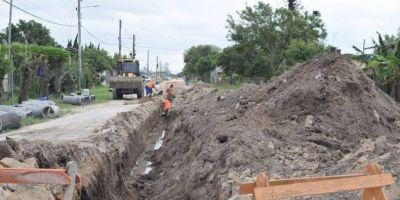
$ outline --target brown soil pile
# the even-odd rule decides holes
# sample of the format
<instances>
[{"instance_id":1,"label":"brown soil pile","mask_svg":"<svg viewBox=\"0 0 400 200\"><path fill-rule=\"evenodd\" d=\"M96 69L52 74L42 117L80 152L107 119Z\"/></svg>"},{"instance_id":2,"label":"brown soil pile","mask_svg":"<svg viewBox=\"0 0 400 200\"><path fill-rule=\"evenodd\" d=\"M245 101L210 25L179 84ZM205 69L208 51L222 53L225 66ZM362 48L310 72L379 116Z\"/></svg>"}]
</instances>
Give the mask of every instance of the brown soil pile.
<instances>
[{"instance_id":1,"label":"brown soil pile","mask_svg":"<svg viewBox=\"0 0 400 200\"><path fill-rule=\"evenodd\" d=\"M169 120L163 147L153 153L152 160L154 169L130 185L136 190L139 199L236 199L238 190L238 182L255 177L257 173L264 171L271 178L288 178L312 175L330 175L360 172L367 162L378 162L396 176L400 175L398 166L400 149L400 108L398 104L374 86L373 82L353 65L350 59L336 53L332 53L316 58L294 68L263 86L250 85L238 91L221 93L203 85L196 86L177 98ZM349 192L320 197L324 199L356 199L358 194ZM392 186L387 188L390 199L396 199L400 190L397 182Z\"/></svg>"}]
</instances>

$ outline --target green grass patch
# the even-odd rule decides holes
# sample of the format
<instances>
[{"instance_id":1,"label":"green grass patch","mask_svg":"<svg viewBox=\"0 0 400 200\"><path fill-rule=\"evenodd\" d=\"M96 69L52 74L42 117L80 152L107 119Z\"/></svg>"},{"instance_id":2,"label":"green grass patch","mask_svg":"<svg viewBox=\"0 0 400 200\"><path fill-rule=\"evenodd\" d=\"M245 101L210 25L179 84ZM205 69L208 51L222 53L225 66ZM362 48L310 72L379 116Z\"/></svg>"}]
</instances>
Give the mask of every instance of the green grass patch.
<instances>
[{"instance_id":1,"label":"green grass patch","mask_svg":"<svg viewBox=\"0 0 400 200\"><path fill-rule=\"evenodd\" d=\"M102 103L113 100L112 99L112 92L109 91L109 88L110 87L101 85L102 86L97 86L93 89L90 90L90 93L91 95L95 95L96 98L94 102L92 102L96 104L98 103Z\"/></svg>"},{"instance_id":2,"label":"green grass patch","mask_svg":"<svg viewBox=\"0 0 400 200\"><path fill-rule=\"evenodd\" d=\"M40 123L45 122L49 120L49 118L45 118L31 117L25 117L27 118L22 118L21 121L21 125L22 127L31 125Z\"/></svg>"},{"instance_id":3,"label":"green grass patch","mask_svg":"<svg viewBox=\"0 0 400 200\"><path fill-rule=\"evenodd\" d=\"M239 84L225 84L223 85L214 85L215 88L219 90L218 91L224 92L225 91L236 90L240 90L241 85Z\"/></svg>"},{"instance_id":4,"label":"green grass patch","mask_svg":"<svg viewBox=\"0 0 400 200\"><path fill-rule=\"evenodd\" d=\"M14 105L18 104L18 95L15 95L14 93L13 100L9 99L8 99L4 101L3 100L3 105Z\"/></svg>"}]
</instances>

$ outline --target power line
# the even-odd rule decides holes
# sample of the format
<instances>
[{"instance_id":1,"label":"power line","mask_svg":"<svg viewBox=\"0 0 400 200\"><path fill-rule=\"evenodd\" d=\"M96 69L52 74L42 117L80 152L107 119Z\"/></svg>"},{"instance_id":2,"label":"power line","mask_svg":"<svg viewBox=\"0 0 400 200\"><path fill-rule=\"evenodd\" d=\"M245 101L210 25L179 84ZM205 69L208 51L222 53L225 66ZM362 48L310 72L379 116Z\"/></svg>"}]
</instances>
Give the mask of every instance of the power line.
<instances>
[{"instance_id":1,"label":"power line","mask_svg":"<svg viewBox=\"0 0 400 200\"><path fill-rule=\"evenodd\" d=\"M104 41L100 39L90 32L83 26L82 27L85 31L86 32L92 37L97 40L101 43L108 45L114 46L119 44L117 44L109 43Z\"/></svg>"},{"instance_id":2,"label":"power line","mask_svg":"<svg viewBox=\"0 0 400 200\"><path fill-rule=\"evenodd\" d=\"M115 43L111 43L104 41L100 39L89 31L83 26L82 27L85 31L87 33L92 37L97 40L97 41L106 45L115 46L119 44ZM180 51L182 50L174 49L162 48L152 47L148 46L136 45L136 47L144 49L151 49L165 51ZM123 47L128 50L132 50L130 48L123 44L122 43L122 47Z\"/></svg>"},{"instance_id":3,"label":"power line","mask_svg":"<svg viewBox=\"0 0 400 200\"><path fill-rule=\"evenodd\" d=\"M24 10L24 9L18 7L18 6L15 5L11 5L15 8L31 16L46 22L56 25L67 27L78 27L75 25L63 24L48 20L38 16L29 12ZM4 2L10 5L10 2L9 2L5 0L1 0Z\"/></svg>"}]
</instances>

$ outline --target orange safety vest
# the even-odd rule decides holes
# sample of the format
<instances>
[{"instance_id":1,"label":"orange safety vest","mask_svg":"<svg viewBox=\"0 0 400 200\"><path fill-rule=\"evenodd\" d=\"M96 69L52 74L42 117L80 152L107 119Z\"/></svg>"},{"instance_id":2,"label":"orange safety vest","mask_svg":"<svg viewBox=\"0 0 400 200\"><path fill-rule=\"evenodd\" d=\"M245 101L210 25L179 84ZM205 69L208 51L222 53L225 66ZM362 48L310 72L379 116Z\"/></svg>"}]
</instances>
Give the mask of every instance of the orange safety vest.
<instances>
[{"instance_id":1,"label":"orange safety vest","mask_svg":"<svg viewBox=\"0 0 400 200\"><path fill-rule=\"evenodd\" d=\"M162 108L164 112L166 112L170 109L171 105L170 101L166 99L163 99L162 102Z\"/></svg>"},{"instance_id":2,"label":"orange safety vest","mask_svg":"<svg viewBox=\"0 0 400 200\"><path fill-rule=\"evenodd\" d=\"M147 83L147 87L152 88L154 88L154 81L151 81Z\"/></svg>"}]
</instances>

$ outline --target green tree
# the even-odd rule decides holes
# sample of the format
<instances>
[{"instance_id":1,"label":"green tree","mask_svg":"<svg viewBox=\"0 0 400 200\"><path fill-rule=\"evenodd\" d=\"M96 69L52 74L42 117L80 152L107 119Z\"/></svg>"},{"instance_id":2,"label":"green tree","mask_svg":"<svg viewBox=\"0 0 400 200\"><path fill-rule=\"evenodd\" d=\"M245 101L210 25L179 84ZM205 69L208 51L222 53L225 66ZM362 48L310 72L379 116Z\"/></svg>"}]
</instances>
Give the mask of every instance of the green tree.
<instances>
[{"instance_id":1,"label":"green tree","mask_svg":"<svg viewBox=\"0 0 400 200\"><path fill-rule=\"evenodd\" d=\"M50 92L49 89L50 87L54 88L54 92L58 95L60 94L60 79L62 79L62 74L65 73L65 65L70 59L70 53L64 49L52 46L41 46L33 44L28 45L17 43L13 43L12 49L13 59L14 66L17 74L19 74L20 86L20 91L19 102L24 101L28 99L32 84L34 80L35 74L40 67L44 72L44 76L37 80L36 81L40 82L41 88L40 94L43 96L49 96Z\"/></svg>"},{"instance_id":2,"label":"green tree","mask_svg":"<svg viewBox=\"0 0 400 200\"><path fill-rule=\"evenodd\" d=\"M43 46L56 46L61 47L60 45L56 43L54 38L50 36L50 30L41 24L33 20L27 21L23 20L19 20L19 21L16 25L12 25L12 41L14 42L25 43L25 39L26 39L28 43L33 44L35 44ZM8 34L8 27L4 29L4 30L0 35L0 40L5 39L7 42ZM26 34L24 39L23 34Z\"/></svg>"},{"instance_id":3,"label":"green tree","mask_svg":"<svg viewBox=\"0 0 400 200\"><path fill-rule=\"evenodd\" d=\"M8 48L4 45L0 45L0 104L3 100L4 96L3 97L4 91L3 83L4 77L10 70L10 63L7 57L8 53Z\"/></svg>"},{"instance_id":4,"label":"green tree","mask_svg":"<svg viewBox=\"0 0 400 200\"><path fill-rule=\"evenodd\" d=\"M301 40L292 40L289 45L287 50L286 48L285 52L285 56L286 60L288 66L292 66L297 63L299 62L303 62L311 58L316 55L321 53L324 51L324 47L321 43L317 42L312 42L306 43L305 41Z\"/></svg>"},{"instance_id":5,"label":"green tree","mask_svg":"<svg viewBox=\"0 0 400 200\"><path fill-rule=\"evenodd\" d=\"M232 76L235 72L236 73L242 76L244 75L244 69L245 57L240 52L239 46L237 45L233 45L235 46L230 46L223 49L221 53L219 55L217 62L218 65L222 67L224 71L230 78L230 80L232 80Z\"/></svg>"},{"instance_id":6,"label":"green tree","mask_svg":"<svg viewBox=\"0 0 400 200\"><path fill-rule=\"evenodd\" d=\"M217 62L218 54L220 50L219 48L213 45L200 45L196 46L193 46L184 52L184 59L185 65L183 71L185 75L190 76L198 76L204 81L208 81L211 70L215 69Z\"/></svg>"},{"instance_id":7,"label":"green tree","mask_svg":"<svg viewBox=\"0 0 400 200\"><path fill-rule=\"evenodd\" d=\"M110 71L114 68L115 63L112 57L108 54L106 50L98 48L99 46L97 47L91 43L90 43L88 47L86 47L83 51L83 65L85 73L85 78L87 82L99 82L100 78L99 76L101 72L106 71Z\"/></svg>"},{"instance_id":8,"label":"green tree","mask_svg":"<svg viewBox=\"0 0 400 200\"><path fill-rule=\"evenodd\" d=\"M228 39L241 47L239 53L246 56L247 61L243 61L246 68L246 73L251 76L263 76L267 78L281 72L285 59L285 52L288 48L292 40L301 40L307 43L320 41L326 37L326 31L318 11L311 14L297 10L292 10L284 8L273 10L271 6L260 1L258 4L252 7L248 6L243 10L237 13L238 17L237 19L230 15L227 20L228 26Z\"/></svg>"}]
</instances>

